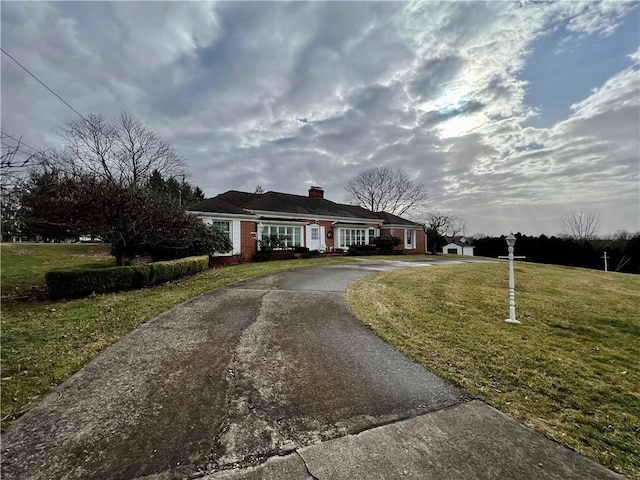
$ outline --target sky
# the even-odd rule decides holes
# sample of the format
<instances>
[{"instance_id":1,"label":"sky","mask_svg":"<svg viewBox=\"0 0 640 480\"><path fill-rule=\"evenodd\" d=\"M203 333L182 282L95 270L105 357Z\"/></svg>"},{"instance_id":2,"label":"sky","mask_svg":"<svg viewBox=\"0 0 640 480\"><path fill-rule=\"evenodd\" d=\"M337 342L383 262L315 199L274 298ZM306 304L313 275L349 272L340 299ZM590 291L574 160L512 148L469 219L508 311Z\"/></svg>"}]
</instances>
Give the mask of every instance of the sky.
<instances>
[{"instance_id":1,"label":"sky","mask_svg":"<svg viewBox=\"0 0 640 480\"><path fill-rule=\"evenodd\" d=\"M310 185L324 186L326 198L342 203L346 181L370 167L401 168L429 191L429 205L411 217L418 220L429 210L453 212L467 219L467 234L503 235L511 231L534 235L563 233L562 217L572 210L590 210L600 215L600 234L640 230L640 3L560 1L420 2L1 2L1 47L83 115L98 112L113 120L124 110L138 116L185 157L190 181L211 197L228 190L254 191L258 184L267 190L306 195ZM60 146L56 127L76 114L2 53L1 64L1 131L37 148Z\"/></svg>"}]
</instances>

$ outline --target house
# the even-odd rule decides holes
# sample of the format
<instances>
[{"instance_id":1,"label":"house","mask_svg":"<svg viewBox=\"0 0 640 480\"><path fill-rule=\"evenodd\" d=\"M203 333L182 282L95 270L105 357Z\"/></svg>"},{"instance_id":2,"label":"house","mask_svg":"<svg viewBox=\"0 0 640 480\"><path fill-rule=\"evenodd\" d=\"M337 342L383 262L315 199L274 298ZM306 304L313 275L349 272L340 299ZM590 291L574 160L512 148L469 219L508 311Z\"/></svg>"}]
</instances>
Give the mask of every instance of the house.
<instances>
[{"instance_id":1,"label":"house","mask_svg":"<svg viewBox=\"0 0 640 480\"><path fill-rule=\"evenodd\" d=\"M451 238L446 238L447 244L443 246L443 253L449 254L453 254L470 256L474 256L474 248L476 247L470 245L464 237L449 237Z\"/></svg>"},{"instance_id":2,"label":"house","mask_svg":"<svg viewBox=\"0 0 640 480\"><path fill-rule=\"evenodd\" d=\"M282 237L287 248L304 247L322 252L345 251L352 245L363 245L372 244L374 238L383 235L392 235L400 238L402 242L397 248L407 254L426 254L426 240L422 225L385 212L373 212L358 206L336 203L324 198L323 187L312 186L307 196L275 192L251 193L231 190L200 202L187 210L208 224L217 226L230 237L233 247L232 251L219 256L228 257L229 262L251 262L259 248L258 240L265 240L275 233Z\"/></svg>"}]
</instances>

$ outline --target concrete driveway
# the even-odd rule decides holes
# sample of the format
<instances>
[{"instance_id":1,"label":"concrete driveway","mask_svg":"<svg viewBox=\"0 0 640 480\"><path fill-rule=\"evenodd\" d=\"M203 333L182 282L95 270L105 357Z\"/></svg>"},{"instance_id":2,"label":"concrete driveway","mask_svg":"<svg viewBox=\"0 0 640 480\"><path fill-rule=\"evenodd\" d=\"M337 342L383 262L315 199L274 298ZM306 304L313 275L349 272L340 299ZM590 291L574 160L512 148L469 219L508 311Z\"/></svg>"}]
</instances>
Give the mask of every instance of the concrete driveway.
<instances>
[{"instance_id":1,"label":"concrete driveway","mask_svg":"<svg viewBox=\"0 0 640 480\"><path fill-rule=\"evenodd\" d=\"M443 443L442 450L427 449L451 435L484 427L530 435L529 446L539 442L542 454L516 457L529 459L528 471L549 478L573 478L560 467L567 462L548 463L549 450L574 463L579 478L613 478L613 473L522 427L479 401L471 401L464 393L403 356L363 327L348 311L343 292L351 281L374 272L426 264L401 262L365 261L358 264L326 267L275 274L212 291L175 308L142 326L103 353L17 422L2 439L2 476L7 479L71 479L194 478L206 475L211 478L421 478L429 465L441 472L444 457L452 467L466 461L464 449L476 451L487 438L484 429L473 442L471 432L463 435L467 442ZM432 478L490 478L473 465L465 468L474 476L441 476ZM371 455L382 465L370 472L363 468L377 465ZM491 454L502 459L506 447ZM506 463L504 471L519 471ZM393 458L405 465L394 467ZM493 465L487 473L500 472Z\"/></svg>"}]
</instances>

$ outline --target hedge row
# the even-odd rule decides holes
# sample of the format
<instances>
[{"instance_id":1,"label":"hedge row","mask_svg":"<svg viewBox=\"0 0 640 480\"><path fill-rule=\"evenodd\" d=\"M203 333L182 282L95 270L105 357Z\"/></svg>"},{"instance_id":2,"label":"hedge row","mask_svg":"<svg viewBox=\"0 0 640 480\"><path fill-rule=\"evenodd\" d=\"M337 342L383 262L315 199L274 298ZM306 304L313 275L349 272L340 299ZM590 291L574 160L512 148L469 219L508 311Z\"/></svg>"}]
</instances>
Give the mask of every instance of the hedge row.
<instances>
[{"instance_id":1,"label":"hedge row","mask_svg":"<svg viewBox=\"0 0 640 480\"><path fill-rule=\"evenodd\" d=\"M90 269L75 269L53 270L46 273L45 278L51 298L75 298L87 296L93 293L101 293L113 291L134 289L166 282L203 271L207 269L209 260L208 256L199 256L139 265Z\"/></svg>"}]
</instances>

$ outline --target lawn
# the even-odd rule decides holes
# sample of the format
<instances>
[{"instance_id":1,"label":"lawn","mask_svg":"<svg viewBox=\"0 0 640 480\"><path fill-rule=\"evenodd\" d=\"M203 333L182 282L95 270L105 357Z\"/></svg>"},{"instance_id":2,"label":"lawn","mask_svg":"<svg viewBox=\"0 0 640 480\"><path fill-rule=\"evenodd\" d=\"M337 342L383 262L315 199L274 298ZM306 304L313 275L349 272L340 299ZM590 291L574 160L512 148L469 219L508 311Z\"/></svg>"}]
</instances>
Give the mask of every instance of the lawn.
<instances>
[{"instance_id":1,"label":"lawn","mask_svg":"<svg viewBox=\"0 0 640 480\"><path fill-rule=\"evenodd\" d=\"M44 274L50 269L76 266L80 267L103 266L115 266L115 259L110 254L109 246L104 244L38 244L2 243L1 248L1 277L2 283L1 287L3 296L14 296L16 290L21 291L32 286L45 286Z\"/></svg>"},{"instance_id":2,"label":"lawn","mask_svg":"<svg viewBox=\"0 0 640 480\"><path fill-rule=\"evenodd\" d=\"M72 265L108 265L114 260L107 256L108 247L80 245L13 245L3 244L1 249L2 261L1 277L3 292L2 304L1 397L2 427L3 431L17 418L34 406L51 391L110 345L142 324L174 306L209 290L248 278L290 269L349 262L347 258L328 258L257 263L215 269L169 284L140 290L101 295L91 298L56 301L17 301L13 295L14 291L37 285L44 286L44 273L51 268Z\"/></svg>"},{"instance_id":3,"label":"lawn","mask_svg":"<svg viewBox=\"0 0 640 480\"><path fill-rule=\"evenodd\" d=\"M527 425L616 471L640 479L640 276L601 272L575 268L516 263L516 302L519 325L505 323L508 313L508 292L507 263L496 263L437 266L383 273L357 281L348 288L347 296L350 306L359 318L379 336L425 367Z\"/></svg>"}]
</instances>

